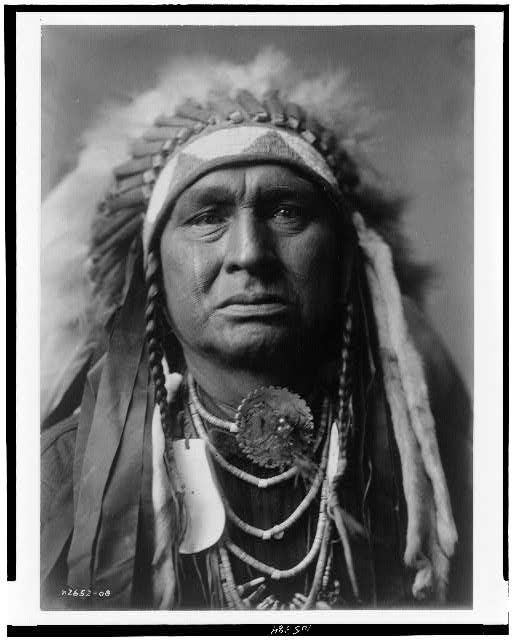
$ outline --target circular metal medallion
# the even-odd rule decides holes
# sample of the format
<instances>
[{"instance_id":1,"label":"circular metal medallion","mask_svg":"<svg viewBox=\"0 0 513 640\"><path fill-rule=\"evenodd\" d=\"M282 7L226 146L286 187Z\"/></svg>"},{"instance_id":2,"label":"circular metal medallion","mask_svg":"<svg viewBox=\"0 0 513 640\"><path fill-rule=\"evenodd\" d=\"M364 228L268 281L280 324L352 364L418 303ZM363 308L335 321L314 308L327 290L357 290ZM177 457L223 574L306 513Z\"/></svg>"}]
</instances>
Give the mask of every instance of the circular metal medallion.
<instances>
[{"instance_id":1,"label":"circular metal medallion","mask_svg":"<svg viewBox=\"0 0 513 640\"><path fill-rule=\"evenodd\" d=\"M252 461L265 468L283 468L293 466L297 460L308 457L312 449L314 426L312 413L306 402L299 396L284 388L274 387L263 387L254 391L244 398L237 411L236 422L238 429L236 438L242 452Z\"/></svg>"}]
</instances>

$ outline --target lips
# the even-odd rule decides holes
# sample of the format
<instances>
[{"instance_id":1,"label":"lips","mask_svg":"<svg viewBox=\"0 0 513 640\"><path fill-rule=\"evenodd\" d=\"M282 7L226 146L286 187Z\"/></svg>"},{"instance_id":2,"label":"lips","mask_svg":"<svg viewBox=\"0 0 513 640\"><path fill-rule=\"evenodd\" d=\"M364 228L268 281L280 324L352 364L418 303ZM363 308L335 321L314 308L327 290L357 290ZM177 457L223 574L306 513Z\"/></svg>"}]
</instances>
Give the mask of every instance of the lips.
<instances>
[{"instance_id":1,"label":"lips","mask_svg":"<svg viewBox=\"0 0 513 640\"><path fill-rule=\"evenodd\" d=\"M292 306L288 300L281 296L275 294L261 293L242 293L231 296L223 301L217 308L225 315L241 318L245 318L281 316L290 314Z\"/></svg>"},{"instance_id":2,"label":"lips","mask_svg":"<svg viewBox=\"0 0 513 640\"><path fill-rule=\"evenodd\" d=\"M284 298L275 294L259 293L240 293L232 296L224 300L217 308L223 308L234 305L243 305L250 306L268 304L277 304L288 305L288 301Z\"/></svg>"}]
</instances>

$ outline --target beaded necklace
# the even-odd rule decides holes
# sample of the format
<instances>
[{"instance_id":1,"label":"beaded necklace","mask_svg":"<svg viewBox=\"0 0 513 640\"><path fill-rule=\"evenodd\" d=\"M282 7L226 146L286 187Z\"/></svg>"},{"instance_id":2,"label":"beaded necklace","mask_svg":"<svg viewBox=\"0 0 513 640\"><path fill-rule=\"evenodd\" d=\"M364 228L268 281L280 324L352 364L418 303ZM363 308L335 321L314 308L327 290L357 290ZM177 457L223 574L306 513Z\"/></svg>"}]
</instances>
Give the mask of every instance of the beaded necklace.
<instances>
[{"instance_id":1,"label":"beaded necklace","mask_svg":"<svg viewBox=\"0 0 513 640\"><path fill-rule=\"evenodd\" d=\"M330 438L326 437L325 443L319 468L307 494L295 510L282 522L266 530L250 525L237 516L225 498L224 502L227 515L230 521L245 532L266 541L272 537L281 539L285 532L308 510L322 485L317 527L313 542L305 556L294 566L288 569L280 569L266 564L251 556L228 538L218 545L218 562L224 596L229 607L237 609L308 609L315 605L321 608L330 608L326 603L317 602L318 593L328 584L331 570L331 552L328 559L328 549L331 538L331 522L327 509L329 490L329 482L326 472L329 450ZM219 452L210 440L203 423L203 418L213 425L237 433L232 427L237 425L213 416L202 406L194 386L194 380L189 375L189 386L190 392L188 405L194 428L198 436L203 440L216 461L226 470L240 479L260 488L273 486L290 478L297 474L298 470L294 467L281 474L268 478L259 478L241 470L228 462ZM284 580L296 577L307 569L317 557L314 578L308 596L296 592L289 602L282 602L273 594L267 594L262 598L268 588L266 578L262 576L240 586L236 585L230 561L230 553L251 568L264 574L272 580ZM324 399L320 429L321 433L317 439L316 448L325 431L329 412L329 399ZM252 592L244 598L248 590L255 588Z\"/></svg>"},{"instance_id":2,"label":"beaded necklace","mask_svg":"<svg viewBox=\"0 0 513 640\"><path fill-rule=\"evenodd\" d=\"M215 426L232 433L238 433L238 428L236 422L219 418L207 410L201 402L196 391L196 383L190 373L188 375L188 388L190 392L190 397L195 409L202 419Z\"/></svg>"},{"instance_id":3,"label":"beaded necklace","mask_svg":"<svg viewBox=\"0 0 513 640\"><path fill-rule=\"evenodd\" d=\"M308 596L297 592L288 603L281 602L273 593L267 596L258 603L259 598L265 593L267 586L264 578L258 578L240 586L236 585L227 549L224 545L219 545L219 567L223 592L229 608L236 609L250 609L254 603L259 610L309 609L313 607L320 608L331 608L326 603L317 600L321 590L328 583L331 566L328 566L328 550L331 539L331 521L327 518L321 542L314 577ZM245 598L242 597L247 590L256 586L256 589Z\"/></svg>"},{"instance_id":4,"label":"beaded necklace","mask_svg":"<svg viewBox=\"0 0 513 640\"><path fill-rule=\"evenodd\" d=\"M205 421L211 425L234 434L239 433L237 422L221 418L211 413L202 403L199 397L196 387L196 382L189 372L187 379L188 383L188 388L190 392L190 401L196 411L201 417ZM330 406L329 398L326 396L323 401L319 426L316 439L313 450L316 451L319 446L325 432L328 421L328 414Z\"/></svg>"},{"instance_id":5,"label":"beaded necklace","mask_svg":"<svg viewBox=\"0 0 513 640\"><path fill-rule=\"evenodd\" d=\"M321 486L325 476L328 458L329 440L326 439L323 455L319 469L311 486L305 497L294 511L282 522L268 529L264 530L253 526L245 522L235 514L231 507L226 499L224 501L226 513L231 522L247 533L256 537L267 540L273 537L279 539L283 537L284 532L296 523L299 519L311 505Z\"/></svg>"},{"instance_id":6,"label":"beaded necklace","mask_svg":"<svg viewBox=\"0 0 513 640\"><path fill-rule=\"evenodd\" d=\"M225 544L229 551L243 562L256 570L269 576L274 580L281 580L295 577L300 573L307 568L319 553L325 530L328 517L326 510L327 497L328 493L328 483L325 479L323 486L317 528L313 543L310 549L301 561L289 569L281 570L266 564L254 558L244 551L229 539Z\"/></svg>"},{"instance_id":7,"label":"beaded necklace","mask_svg":"<svg viewBox=\"0 0 513 640\"><path fill-rule=\"evenodd\" d=\"M265 488L277 485L290 479L298 474L298 468L292 467L286 471L280 474L266 478L260 478L252 474L246 472L228 462L219 452L211 442L205 429L202 422L201 417L190 401L189 404L189 409L195 430L200 438L204 441L212 455L223 468L240 479L259 488Z\"/></svg>"}]
</instances>

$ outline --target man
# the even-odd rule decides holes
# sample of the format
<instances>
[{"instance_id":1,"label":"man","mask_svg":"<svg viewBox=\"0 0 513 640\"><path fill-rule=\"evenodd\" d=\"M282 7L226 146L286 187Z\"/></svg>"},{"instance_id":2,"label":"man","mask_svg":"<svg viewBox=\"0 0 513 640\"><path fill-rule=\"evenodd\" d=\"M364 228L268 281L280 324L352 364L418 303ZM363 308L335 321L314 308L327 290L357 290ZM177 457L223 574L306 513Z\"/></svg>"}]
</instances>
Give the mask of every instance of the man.
<instances>
[{"instance_id":1,"label":"man","mask_svg":"<svg viewBox=\"0 0 513 640\"><path fill-rule=\"evenodd\" d=\"M260 98L244 90L203 103L188 101L156 123L134 147L134 158L115 170L116 185L99 210L93 234L92 275L99 292L119 302L104 355L89 369L78 412L43 432L42 554L41 559L43 606L274 609L409 606L419 601L470 604L471 571L469 455L466 442L467 400L451 364L414 304L401 299L388 245L368 223L370 208L360 187L357 168L338 139L300 106L272 91Z\"/></svg>"}]
</instances>

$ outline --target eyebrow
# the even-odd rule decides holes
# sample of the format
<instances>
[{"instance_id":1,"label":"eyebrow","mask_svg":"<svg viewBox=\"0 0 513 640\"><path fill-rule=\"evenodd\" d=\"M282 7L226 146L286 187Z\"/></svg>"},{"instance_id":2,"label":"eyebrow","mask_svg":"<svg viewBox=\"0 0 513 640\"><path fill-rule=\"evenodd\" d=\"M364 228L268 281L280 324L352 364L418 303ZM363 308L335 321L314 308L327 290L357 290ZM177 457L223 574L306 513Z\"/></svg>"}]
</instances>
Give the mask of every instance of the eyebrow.
<instances>
[{"instance_id":1,"label":"eyebrow","mask_svg":"<svg viewBox=\"0 0 513 640\"><path fill-rule=\"evenodd\" d=\"M235 201L235 193L229 187L222 185L214 185L210 186L196 186L192 186L183 194L187 202L192 204L203 205L210 203L215 203L219 204L226 203L231 203Z\"/></svg>"},{"instance_id":2,"label":"eyebrow","mask_svg":"<svg viewBox=\"0 0 513 640\"><path fill-rule=\"evenodd\" d=\"M285 197L293 198L302 197L306 197L310 199L314 198L316 194L315 188L307 182L303 184L299 184L295 187L284 185L277 185L261 188L257 191L256 197L258 201L262 201L264 202L276 200Z\"/></svg>"}]
</instances>

